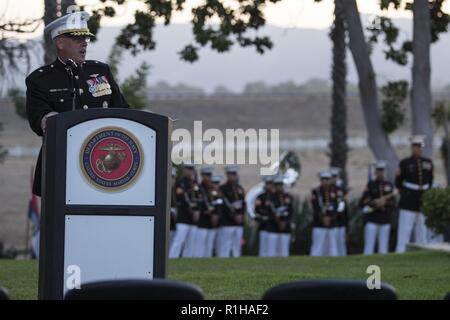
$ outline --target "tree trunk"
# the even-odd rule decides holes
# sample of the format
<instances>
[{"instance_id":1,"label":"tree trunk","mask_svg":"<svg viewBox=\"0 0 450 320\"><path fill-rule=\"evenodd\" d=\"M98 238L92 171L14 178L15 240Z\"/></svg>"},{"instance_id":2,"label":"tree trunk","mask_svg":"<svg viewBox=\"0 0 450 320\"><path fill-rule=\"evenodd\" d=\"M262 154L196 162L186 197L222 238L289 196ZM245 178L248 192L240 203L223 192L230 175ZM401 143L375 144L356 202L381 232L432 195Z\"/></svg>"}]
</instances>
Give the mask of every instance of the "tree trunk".
<instances>
[{"instance_id":1,"label":"tree trunk","mask_svg":"<svg viewBox=\"0 0 450 320\"><path fill-rule=\"evenodd\" d=\"M70 6L75 4L75 0L44 0L45 9L44 10L44 25L47 26L51 22L63 15L67 14L67 8ZM49 35L47 36L44 35L44 40L43 44L44 52L44 64L49 64L56 59L56 53L53 41Z\"/></svg>"},{"instance_id":2,"label":"tree trunk","mask_svg":"<svg viewBox=\"0 0 450 320\"><path fill-rule=\"evenodd\" d=\"M346 65L346 30L343 12L342 0L335 0L335 14L334 23L330 34L333 44L333 55L332 78L333 83L332 98L331 126L330 161L331 166L341 168L345 188L347 185L347 174L346 169L348 149L347 140L347 124L346 81L347 70Z\"/></svg>"},{"instance_id":3,"label":"tree trunk","mask_svg":"<svg viewBox=\"0 0 450 320\"><path fill-rule=\"evenodd\" d=\"M365 39L362 25L356 2L356 0L343 0L344 14L349 35L349 45L357 71L359 79L359 86L360 96L368 137L368 144L372 152L377 160L386 160L388 164L387 178L392 181L395 179L396 170L398 163L398 157L387 136L382 127L381 114L378 97L378 92L374 70L371 62L367 45Z\"/></svg>"},{"instance_id":4,"label":"tree trunk","mask_svg":"<svg viewBox=\"0 0 450 320\"><path fill-rule=\"evenodd\" d=\"M412 77L411 100L412 126L412 134L421 134L426 136L426 144L424 150L424 155L432 159L433 141L433 132L431 115L432 111L431 104L431 98L430 77L431 73L430 60L431 31L430 10L428 4L428 0L415 0L413 3L413 58Z\"/></svg>"},{"instance_id":5,"label":"tree trunk","mask_svg":"<svg viewBox=\"0 0 450 320\"><path fill-rule=\"evenodd\" d=\"M445 135L443 140L443 144L442 148L444 148L443 156L445 172L446 172L447 183L447 187L450 186L450 132L449 125L447 119L445 119L444 124L444 129Z\"/></svg>"}]
</instances>

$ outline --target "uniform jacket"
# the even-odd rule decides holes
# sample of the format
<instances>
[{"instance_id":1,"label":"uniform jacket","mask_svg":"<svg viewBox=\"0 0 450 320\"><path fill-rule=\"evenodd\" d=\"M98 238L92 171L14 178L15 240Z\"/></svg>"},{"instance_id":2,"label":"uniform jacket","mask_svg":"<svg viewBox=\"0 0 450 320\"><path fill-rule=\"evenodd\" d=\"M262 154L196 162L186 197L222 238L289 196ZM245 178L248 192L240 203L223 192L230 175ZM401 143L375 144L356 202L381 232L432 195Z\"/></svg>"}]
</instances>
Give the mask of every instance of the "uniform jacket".
<instances>
[{"instance_id":1,"label":"uniform jacket","mask_svg":"<svg viewBox=\"0 0 450 320\"><path fill-rule=\"evenodd\" d=\"M272 229L271 223L274 221L273 216L272 206L274 201L275 194L267 191L263 192L265 193L260 194L257 198L255 202L255 218L259 225L259 231L268 231Z\"/></svg>"},{"instance_id":2,"label":"uniform jacket","mask_svg":"<svg viewBox=\"0 0 450 320\"><path fill-rule=\"evenodd\" d=\"M65 65L58 58L51 64L37 69L30 74L25 80L27 88L26 97L26 107L29 123L32 129L37 135L42 136L41 121L44 116L52 111L60 113L72 110L71 81L68 73L65 69ZM127 103L120 92L119 88L112 75L108 65L97 61L88 60L80 68L74 71L74 84L76 91L75 109L90 108L105 108L110 107L127 108L129 107ZM41 195L41 178L42 156L40 151L36 167L33 190L36 195Z\"/></svg>"},{"instance_id":3,"label":"uniform jacket","mask_svg":"<svg viewBox=\"0 0 450 320\"><path fill-rule=\"evenodd\" d=\"M394 191L394 187L391 182L385 180L381 181L377 180L373 180L368 183L362 196L359 205L362 209L366 207L370 208L370 212L364 214L364 218L365 222L370 222L380 224L391 224L392 215L395 205L395 199L391 198L387 200L386 205L383 209L377 208L373 205L372 201L376 199L393 193Z\"/></svg>"},{"instance_id":4,"label":"uniform jacket","mask_svg":"<svg viewBox=\"0 0 450 320\"><path fill-rule=\"evenodd\" d=\"M314 214L313 223L313 227L326 228L331 228L336 227L337 221L337 202L338 198L335 189L331 186L326 189L320 186L312 190L312 195L311 200L313 208ZM323 216L328 216L331 218L331 222L329 226L324 226L322 219Z\"/></svg>"},{"instance_id":5,"label":"uniform jacket","mask_svg":"<svg viewBox=\"0 0 450 320\"><path fill-rule=\"evenodd\" d=\"M200 218L198 224L198 228L205 228L209 229L216 228L220 225L218 224L223 205L223 198L219 191L214 190L212 186L208 186L203 183L200 186L200 192L201 196L200 205Z\"/></svg>"},{"instance_id":6,"label":"uniform jacket","mask_svg":"<svg viewBox=\"0 0 450 320\"><path fill-rule=\"evenodd\" d=\"M246 212L245 193L243 187L238 184L224 183L220 188L221 191L224 198L224 205L221 216L220 223L221 226L239 226L243 225L245 210Z\"/></svg>"},{"instance_id":7,"label":"uniform jacket","mask_svg":"<svg viewBox=\"0 0 450 320\"><path fill-rule=\"evenodd\" d=\"M345 194L346 194L345 190L341 187L334 185L333 187L335 190L337 197L338 205L340 201L341 203L342 201L345 205L345 206L342 212L337 212L337 218L336 223L338 227L347 227L348 223L348 204L345 198Z\"/></svg>"},{"instance_id":8,"label":"uniform jacket","mask_svg":"<svg viewBox=\"0 0 450 320\"><path fill-rule=\"evenodd\" d=\"M291 233L291 221L293 214L293 197L289 193L285 192L277 192L274 196L274 200L273 213L271 216L275 223L271 223L277 228L273 232L284 233Z\"/></svg>"},{"instance_id":9,"label":"uniform jacket","mask_svg":"<svg viewBox=\"0 0 450 320\"><path fill-rule=\"evenodd\" d=\"M424 192L432 187L433 181L433 163L431 159L420 157L421 158L410 157L405 159L400 162L395 181L395 186L400 190L400 195L399 208L414 211L420 212L422 204L421 197Z\"/></svg>"},{"instance_id":10,"label":"uniform jacket","mask_svg":"<svg viewBox=\"0 0 450 320\"><path fill-rule=\"evenodd\" d=\"M193 220L194 216L194 212L199 211L199 203L200 199L199 186L195 182L188 178L184 177L177 180L175 190L176 195L177 217L177 223L190 224L192 225L197 223Z\"/></svg>"}]
</instances>

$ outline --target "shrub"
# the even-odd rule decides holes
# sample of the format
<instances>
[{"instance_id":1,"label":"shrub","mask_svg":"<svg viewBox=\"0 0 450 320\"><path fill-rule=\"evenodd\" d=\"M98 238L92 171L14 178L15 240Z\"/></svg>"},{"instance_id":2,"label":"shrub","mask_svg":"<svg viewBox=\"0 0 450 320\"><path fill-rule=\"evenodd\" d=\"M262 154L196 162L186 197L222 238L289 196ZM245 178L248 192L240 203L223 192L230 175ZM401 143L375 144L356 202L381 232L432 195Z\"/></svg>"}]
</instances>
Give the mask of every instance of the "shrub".
<instances>
[{"instance_id":1,"label":"shrub","mask_svg":"<svg viewBox=\"0 0 450 320\"><path fill-rule=\"evenodd\" d=\"M21 118L26 119L27 119L26 106L26 101L25 92L22 90L18 88L12 88L8 90L8 95L14 103L16 112Z\"/></svg>"},{"instance_id":2,"label":"shrub","mask_svg":"<svg viewBox=\"0 0 450 320\"><path fill-rule=\"evenodd\" d=\"M423 212L426 217L426 225L437 233L444 233L450 224L450 188L434 188L436 189L431 189L424 193L422 198L423 202L423 207L422 205Z\"/></svg>"}]
</instances>

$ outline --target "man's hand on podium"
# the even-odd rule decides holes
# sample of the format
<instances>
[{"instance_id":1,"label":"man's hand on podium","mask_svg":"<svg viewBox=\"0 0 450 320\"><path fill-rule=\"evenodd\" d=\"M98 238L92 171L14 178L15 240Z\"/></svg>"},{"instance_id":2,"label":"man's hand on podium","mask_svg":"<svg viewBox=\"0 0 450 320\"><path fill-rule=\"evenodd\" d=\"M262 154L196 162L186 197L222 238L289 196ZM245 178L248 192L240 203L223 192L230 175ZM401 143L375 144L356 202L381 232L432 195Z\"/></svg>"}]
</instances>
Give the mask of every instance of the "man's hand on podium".
<instances>
[{"instance_id":1,"label":"man's hand on podium","mask_svg":"<svg viewBox=\"0 0 450 320\"><path fill-rule=\"evenodd\" d=\"M47 118L48 118L57 114L59 113L57 112L52 111L52 112L47 113L41 120L41 128L44 134L46 131L46 124Z\"/></svg>"}]
</instances>

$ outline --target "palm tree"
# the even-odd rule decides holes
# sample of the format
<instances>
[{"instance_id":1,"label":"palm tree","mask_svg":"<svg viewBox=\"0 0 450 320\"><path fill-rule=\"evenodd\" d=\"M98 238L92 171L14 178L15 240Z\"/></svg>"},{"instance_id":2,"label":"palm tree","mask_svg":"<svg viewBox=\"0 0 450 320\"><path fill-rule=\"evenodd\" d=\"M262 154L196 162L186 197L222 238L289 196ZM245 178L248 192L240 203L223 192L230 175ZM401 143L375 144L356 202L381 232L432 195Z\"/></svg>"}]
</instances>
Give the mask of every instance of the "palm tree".
<instances>
[{"instance_id":1,"label":"palm tree","mask_svg":"<svg viewBox=\"0 0 450 320\"><path fill-rule=\"evenodd\" d=\"M344 19L342 0L335 0L334 20L330 34L330 37L333 43L332 88L332 103L331 122L330 162L331 166L341 168L343 177L345 187L347 184L347 180L346 167L348 150L347 139L347 121L346 78L347 74L346 59L346 27Z\"/></svg>"}]
</instances>

